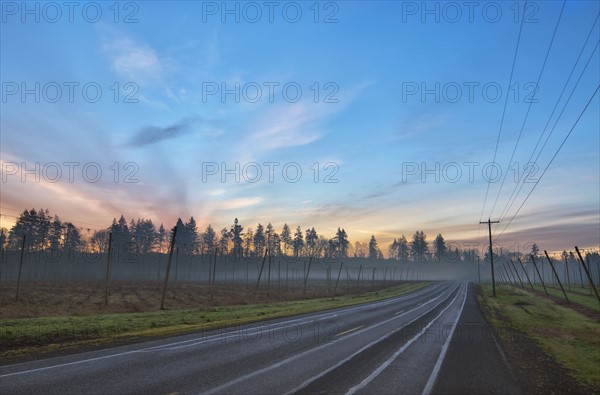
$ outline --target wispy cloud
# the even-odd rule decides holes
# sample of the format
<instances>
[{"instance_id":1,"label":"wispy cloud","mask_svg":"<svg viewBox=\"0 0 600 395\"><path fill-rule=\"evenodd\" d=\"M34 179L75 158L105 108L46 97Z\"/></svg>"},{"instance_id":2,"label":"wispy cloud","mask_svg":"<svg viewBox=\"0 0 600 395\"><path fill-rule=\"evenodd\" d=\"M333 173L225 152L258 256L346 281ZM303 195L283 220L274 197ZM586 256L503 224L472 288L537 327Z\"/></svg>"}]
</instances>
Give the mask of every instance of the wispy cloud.
<instances>
[{"instance_id":1,"label":"wispy cloud","mask_svg":"<svg viewBox=\"0 0 600 395\"><path fill-rule=\"evenodd\" d=\"M118 74L132 80L144 82L148 80L160 78L165 68L164 60L160 58L156 50L147 44L135 42L133 39L126 37L121 37L105 43L102 47L107 53L110 58L112 69Z\"/></svg>"},{"instance_id":2,"label":"wispy cloud","mask_svg":"<svg viewBox=\"0 0 600 395\"><path fill-rule=\"evenodd\" d=\"M206 195L211 196L219 196L225 193L226 192L224 188L216 188L218 189L213 189L206 192Z\"/></svg>"},{"instance_id":3,"label":"wispy cloud","mask_svg":"<svg viewBox=\"0 0 600 395\"><path fill-rule=\"evenodd\" d=\"M256 197L251 197L237 198L224 201L218 203L215 207L218 210L224 210L239 209L256 205L262 202L263 198L259 196L254 196Z\"/></svg>"},{"instance_id":4,"label":"wispy cloud","mask_svg":"<svg viewBox=\"0 0 600 395\"><path fill-rule=\"evenodd\" d=\"M309 100L296 103L276 106L261 114L260 118L256 123L256 127L251 132L252 143L264 150L269 150L307 145L320 139L327 133L325 124L332 116L345 110L357 99L364 90L371 86L372 82L366 82L355 86L342 89L336 97L339 101L335 103L328 103L323 101L316 103Z\"/></svg>"},{"instance_id":5,"label":"wispy cloud","mask_svg":"<svg viewBox=\"0 0 600 395\"><path fill-rule=\"evenodd\" d=\"M288 107L283 111L280 110L268 112L265 118L261 123L259 130L253 133L252 138L258 145L266 149L273 149L306 145L319 139L323 134L318 126L317 122L324 112L317 109L319 108L310 108L306 105L302 104L295 104Z\"/></svg>"},{"instance_id":6,"label":"wispy cloud","mask_svg":"<svg viewBox=\"0 0 600 395\"><path fill-rule=\"evenodd\" d=\"M192 119L185 119L177 123L164 127L149 126L141 128L129 142L129 146L143 146L152 144L164 140L173 139L189 133L191 132L191 125L196 121Z\"/></svg>"},{"instance_id":7,"label":"wispy cloud","mask_svg":"<svg viewBox=\"0 0 600 395\"><path fill-rule=\"evenodd\" d=\"M412 116L404 120L400 126L397 136L398 139L403 139L417 135L427 134L436 131L445 124L442 118L439 114L434 114L429 112L425 112L418 115Z\"/></svg>"},{"instance_id":8,"label":"wispy cloud","mask_svg":"<svg viewBox=\"0 0 600 395\"><path fill-rule=\"evenodd\" d=\"M210 136L214 137L220 135L222 131L219 126L219 121L209 120L199 117L185 118L174 124L164 127L150 126L146 126L140 129L130 140L128 146L144 146L156 143L165 140L173 139L198 131L202 132L206 136Z\"/></svg>"}]
</instances>

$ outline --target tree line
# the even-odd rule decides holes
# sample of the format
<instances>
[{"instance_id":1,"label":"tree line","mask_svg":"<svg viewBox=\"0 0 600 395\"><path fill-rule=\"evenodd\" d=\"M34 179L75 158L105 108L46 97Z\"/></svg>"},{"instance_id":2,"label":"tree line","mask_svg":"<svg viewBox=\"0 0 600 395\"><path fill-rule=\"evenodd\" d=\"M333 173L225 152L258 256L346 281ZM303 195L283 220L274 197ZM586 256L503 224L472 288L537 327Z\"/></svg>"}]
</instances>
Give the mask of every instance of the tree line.
<instances>
[{"instance_id":1,"label":"tree line","mask_svg":"<svg viewBox=\"0 0 600 395\"><path fill-rule=\"evenodd\" d=\"M270 222L265 226L260 223L254 228L242 226L236 217L231 227L218 230L208 224L204 230L199 232L195 218L191 217L185 223L180 217L176 224L177 229L176 246L180 249L190 253L211 253L216 250L223 255L230 254L249 257L263 256L267 250L274 256L282 255L300 257L344 258L352 257L375 259L384 259L384 255L373 234L368 243L356 242L352 245L344 228L339 227L334 236L329 238L318 233L314 226L303 230L300 225L293 230L286 222L278 232ZM140 218L128 222L123 215L113 219L111 225L104 229L96 230L90 235L82 236L82 230L70 222L61 220L57 215L51 215L47 209L22 211L11 230L0 229L0 248L18 250L26 234L26 246L29 251L56 250L70 250L101 253L107 250L109 234L112 234L112 242L120 246L125 246L137 253L167 252L174 228L167 229L162 223L157 227L152 220ZM424 231L416 231L409 242L404 234L388 246L388 258L404 262L442 261L448 254L456 254L459 260L473 260L478 251L474 250L459 252L457 248L448 247L442 235L438 234L433 242L431 251Z\"/></svg>"}]
</instances>

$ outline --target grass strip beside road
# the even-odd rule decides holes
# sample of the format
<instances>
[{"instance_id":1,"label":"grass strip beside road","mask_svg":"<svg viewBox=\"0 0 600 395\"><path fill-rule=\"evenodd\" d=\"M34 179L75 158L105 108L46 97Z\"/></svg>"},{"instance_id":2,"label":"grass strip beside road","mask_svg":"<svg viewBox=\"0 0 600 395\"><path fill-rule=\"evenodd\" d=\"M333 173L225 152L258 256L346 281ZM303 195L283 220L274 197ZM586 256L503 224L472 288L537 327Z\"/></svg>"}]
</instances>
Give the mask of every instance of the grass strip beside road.
<instances>
[{"instance_id":1,"label":"grass strip beside road","mask_svg":"<svg viewBox=\"0 0 600 395\"><path fill-rule=\"evenodd\" d=\"M585 316L567 307L559 305L541 296L535 295L525 290L505 285L497 286L497 298L491 297L491 285L483 285L483 295L478 296L481 305L489 321L501 335L507 335L516 331L523 332L561 365L571 372L574 378L581 382L600 389L600 322Z\"/></svg>"},{"instance_id":2,"label":"grass strip beside road","mask_svg":"<svg viewBox=\"0 0 600 395\"><path fill-rule=\"evenodd\" d=\"M599 312L600 312L600 304L594 293L586 294L584 293L589 292L589 288L587 289L582 288L578 287L578 288L573 287L571 292L566 287L565 290L567 296L571 302L577 303ZM564 296L561 289L557 286L550 285L546 285L546 288L549 294L564 299ZM533 286L537 291L544 292L544 288L539 283Z\"/></svg>"},{"instance_id":3,"label":"grass strip beside road","mask_svg":"<svg viewBox=\"0 0 600 395\"><path fill-rule=\"evenodd\" d=\"M262 304L252 304L216 307L192 310L179 310L82 316L29 318L25 319L0 319L0 358L25 355L81 347L103 345L112 343L117 344L145 339L216 329L253 323L264 320L286 317L376 301L402 295L422 288L430 283L424 282L406 283L379 290L353 295Z\"/></svg>"}]
</instances>

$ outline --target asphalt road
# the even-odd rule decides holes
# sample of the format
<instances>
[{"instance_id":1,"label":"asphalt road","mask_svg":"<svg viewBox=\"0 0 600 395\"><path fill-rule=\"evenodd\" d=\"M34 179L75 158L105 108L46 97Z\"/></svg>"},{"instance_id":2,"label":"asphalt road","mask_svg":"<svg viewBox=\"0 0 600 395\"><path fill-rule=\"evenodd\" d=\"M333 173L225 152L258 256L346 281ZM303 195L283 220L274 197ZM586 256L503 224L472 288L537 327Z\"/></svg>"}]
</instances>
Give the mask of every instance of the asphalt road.
<instances>
[{"instance_id":1,"label":"asphalt road","mask_svg":"<svg viewBox=\"0 0 600 395\"><path fill-rule=\"evenodd\" d=\"M404 296L373 303L222 330L183 336L74 355L0 367L0 393L13 394L50 393L63 394L88 393L109 394L142 393L281 394L294 393L309 394L452 393L518 393L519 389L491 334L483 331L485 324L467 283L436 283Z\"/></svg>"}]
</instances>

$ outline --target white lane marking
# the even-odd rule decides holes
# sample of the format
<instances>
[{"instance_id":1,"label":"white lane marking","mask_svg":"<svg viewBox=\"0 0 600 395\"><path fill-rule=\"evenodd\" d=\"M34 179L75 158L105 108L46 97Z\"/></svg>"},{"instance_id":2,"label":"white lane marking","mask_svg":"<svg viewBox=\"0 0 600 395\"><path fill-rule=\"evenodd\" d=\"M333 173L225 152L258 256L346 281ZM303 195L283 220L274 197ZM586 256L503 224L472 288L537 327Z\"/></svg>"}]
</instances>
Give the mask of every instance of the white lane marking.
<instances>
[{"instance_id":1,"label":"white lane marking","mask_svg":"<svg viewBox=\"0 0 600 395\"><path fill-rule=\"evenodd\" d=\"M397 315L400 314L404 312L404 310L401 310L397 312L393 315Z\"/></svg>"},{"instance_id":2,"label":"white lane marking","mask_svg":"<svg viewBox=\"0 0 600 395\"><path fill-rule=\"evenodd\" d=\"M462 314L463 309L465 304L468 292L468 287L465 291L465 295L462 303L456 318L453 323L451 329L447 338L443 346L440 354L432 372L427 382L422 394L424 395L428 395L430 394L437 379L438 374L444 359L454 332L458 322Z\"/></svg>"},{"instance_id":3,"label":"white lane marking","mask_svg":"<svg viewBox=\"0 0 600 395\"><path fill-rule=\"evenodd\" d=\"M453 305L457 298L460 293L459 291L450 304L445 308L434 318L416 335L407 342L388 359L359 384L349 389L346 395L351 395L363 388L367 385L392 363L396 360L398 356L402 353L424 333L439 317Z\"/></svg>"},{"instance_id":4,"label":"white lane marking","mask_svg":"<svg viewBox=\"0 0 600 395\"><path fill-rule=\"evenodd\" d=\"M34 372L42 371L60 367L75 365L82 363L91 362L100 360L110 358L117 356L121 356L129 354L137 353L139 350L131 350L131 351L119 353L120 354L114 354L103 356L82 360L65 363L38 368L22 371L0 375L0 378L8 377L18 375Z\"/></svg>"},{"instance_id":5,"label":"white lane marking","mask_svg":"<svg viewBox=\"0 0 600 395\"><path fill-rule=\"evenodd\" d=\"M365 350L371 347L377 343L386 339L410 324L416 321L436 308L444 302L442 302L437 305L408 323L369 343L368 344L349 356L343 359L331 367L312 377L285 394L288 395L294 393L302 389L318 379L322 377L351 359ZM415 307L414 309L410 310L406 313L395 317L383 322L391 321L395 318L401 317L409 313L418 309L420 307ZM371 327L352 334L345 338L346 339L352 336L379 325L377 324ZM425 305L431 303L431 301L425 303ZM443 294L438 297L441 298ZM450 294L456 289L455 288Z\"/></svg>"},{"instance_id":6,"label":"white lane marking","mask_svg":"<svg viewBox=\"0 0 600 395\"><path fill-rule=\"evenodd\" d=\"M192 342L198 342L198 338L194 338L145 348L90 358L43 367L24 370L0 375L0 378L32 373L58 368L92 362L105 359L119 357L136 353L158 350L175 345ZM411 299L427 291L440 289L444 284L441 284L436 284L432 287L428 286L412 294L401 295L393 300ZM367 304L356 306L347 307L336 311L336 313L349 313L356 310L359 310L384 303L382 301L372 304ZM252 328L259 329L267 328L271 325L279 325L283 327L287 324L306 319L308 317L302 317L271 324L267 324ZM222 337L225 334L215 334L203 339L202 342L215 341ZM312 321L316 317L331 315L331 312L317 314L307 321ZM236 334L239 330L226 333L225 336Z\"/></svg>"},{"instance_id":7,"label":"white lane marking","mask_svg":"<svg viewBox=\"0 0 600 395\"><path fill-rule=\"evenodd\" d=\"M198 344L214 341L221 339L226 339L235 335L244 330L261 330L265 328L278 329L290 324L294 323L298 324L296 321L302 321L299 324L304 324L310 322L336 317L338 316L338 314L324 313L320 313L306 320L307 317L296 318L280 322L278 322L256 326L249 326L254 323L249 323L247 328L231 330L227 332L215 334L204 337L197 337L190 339L160 345L146 348L139 350L140 352L157 351L168 349L175 349L180 347L171 347L173 346L186 343L195 342ZM219 330L218 327L210 331ZM234 324L232 328L236 328Z\"/></svg>"},{"instance_id":8,"label":"white lane marking","mask_svg":"<svg viewBox=\"0 0 600 395\"><path fill-rule=\"evenodd\" d=\"M345 334L349 333L362 328L365 326L363 325L356 327L339 333L333 336L336 337L341 336Z\"/></svg>"},{"instance_id":9,"label":"white lane marking","mask_svg":"<svg viewBox=\"0 0 600 395\"><path fill-rule=\"evenodd\" d=\"M207 343L210 341L225 340L239 335L240 331L245 330L261 330L265 328L274 329L281 329L292 323L308 318L302 317L300 318L292 319L281 322L254 327L247 328L209 336L205 338L197 338L155 346L139 350L141 352L172 350L194 346ZM338 309L336 314L322 313L312 316L307 320L296 324L300 325L314 321L316 317L328 315L316 320L320 320L339 316L337 313L346 314L365 309L377 307L382 304L386 304L416 297L428 291L436 291L444 286L444 282L431 286L427 286L413 293L398 296L386 302L385 300L372 303ZM173 346L186 343L192 343L192 344L173 347Z\"/></svg>"},{"instance_id":10,"label":"white lane marking","mask_svg":"<svg viewBox=\"0 0 600 395\"><path fill-rule=\"evenodd\" d=\"M123 356L136 353L161 350L170 345L183 343L198 340L196 339L189 340L162 345L124 352L86 359L48 366L10 373L0 375L1 378L30 373L52 369L62 367L75 365L83 363L92 362L104 359ZM226 334L217 334L209 336L198 343L205 343L235 336L241 329L234 332L229 332ZM258 327L252 327L252 329L257 329L257 330L269 327L269 325L263 325ZM299 319L293 319L284 323L289 323L301 320ZM299 324L315 321L311 319ZM320 318L319 320L329 318L330 316ZM167 348L167 350L175 349L180 347L175 347L173 348ZM332 315L337 316L337 314Z\"/></svg>"},{"instance_id":11,"label":"white lane marking","mask_svg":"<svg viewBox=\"0 0 600 395\"><path fill-rule=\"evenodd\" d=\"M213 339L193 339L184 341L181 343L190 343L176 346L172 346L179 343L173 343L140 350L140 352L168 351L186 348L195 346L218 340L227 340L227 339L239 337L241 331L246 329L239 329L221 334L212 335ZM394 301L400 300L410 295L402 295L387 302L381 301L366 305L352 306L338 311L346 314L350 312L367 308L374 309L381 304L386 305ZM285 327L293 322L301 320L307 317L301 317L303 318L294 319L282 322L281 323L269 324L258 327L251 327L247 329L254 330L261 330L266 327L270 330L277 330ZM316 320L313 318L295 324L297 325L302 325L311 322L338 316L338 314L333 314ZM420 292L410 296L413 298L423 292ZM322 313L314 317L316 317L328 313ZM428 300L431 301L436 298ZM419 306L423 304L424 303L420 303Z\"/></svg>"},{"instance_id":12,"label":"white lane marking","mask_svg":"<svg viewBox=\"0 0 600 395\"><path fill-rule=\"evenodd\" d=\"M346 340L350 338L361 334L369 330L388 323L420 308L415 306L415 308L402 315L396 316L373 325L354 332L346 336L307 350L268 366L245 375L204 392L204 394L213 394L239 383L274 369L314 352ZM343 363L355 355L354 354L349 357L337 363L337 364L311 379L305 382L300 386L288 392L288 394L297 391L328 372ZM394 333L402 329L404 327L401 327L370 343L357 352L361 352L365 349L371 346L380 340L389 337ZM442 298L441 294L438 298Z\"/></svg>"},{"instance_id":13,"label":"white lane marking","mask_svg":"<svg viewBox=\"0 0 600 395\"><path fill-rule=\"evenodd\" d=\"M192 343L178 345L174 346L170 344L160 346L156 346L150 349L139 350L141 352L171 351L174 350L181 349L195 346L220 340L221 341L227 340L231 338L239 338L248 334L249 333L242 333L249 331L257 333L261 332L266 327L269 331L276 330L288 327L288 325L297 320L289 321L281 323L277 323L255 327L241 328L233 331L229 331L225 333L212 335L204 339L193 339L196 341ZM317 319L310 319L295 323L295 325L302 325L319 321L330 318L337 317L337 313L332 315L327 316Z\"/></svg>"}]
</instances>

